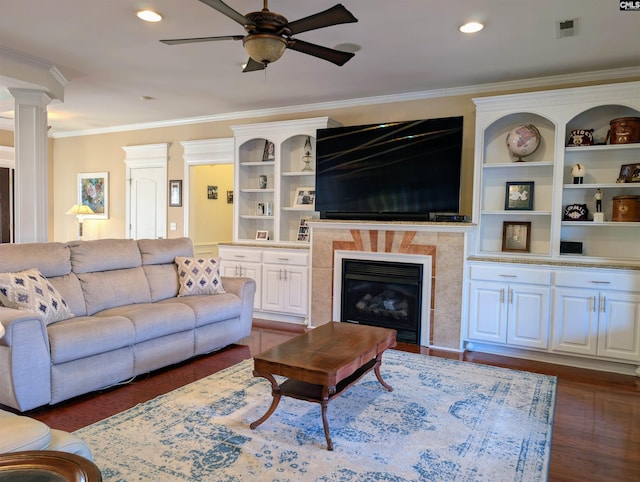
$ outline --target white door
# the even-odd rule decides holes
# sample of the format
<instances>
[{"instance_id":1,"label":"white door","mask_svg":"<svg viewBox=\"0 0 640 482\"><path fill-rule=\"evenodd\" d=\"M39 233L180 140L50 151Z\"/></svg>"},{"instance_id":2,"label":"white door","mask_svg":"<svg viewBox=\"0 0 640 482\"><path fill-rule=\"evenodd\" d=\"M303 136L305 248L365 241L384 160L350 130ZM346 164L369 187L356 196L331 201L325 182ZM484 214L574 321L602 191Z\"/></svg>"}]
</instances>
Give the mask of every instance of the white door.
<instances>
[{"instance_id":1,"label":"white door","mask_svg":"<svg viewBox=\"0 0 640 482\"><path fill-rule=\"evenodd\" d=\"M129 238L134 239L153 239L166 237L167 201L167 187L166 172L164 168L147 167L143 168L131 168L130 173L130 215Z\"/></svg>"},{"instance_id":2,"label":"white door","mask_svg":"<svg viewBox=\"0 0 640 482\"><path fill-rule=\"evenodd\" d=\"M640 361L640 296L633 294L623 293L612 291L604 291L600 293L599 305L600 321L599 319L598 355L634 361Z\"/></svg>"}]
</instances>

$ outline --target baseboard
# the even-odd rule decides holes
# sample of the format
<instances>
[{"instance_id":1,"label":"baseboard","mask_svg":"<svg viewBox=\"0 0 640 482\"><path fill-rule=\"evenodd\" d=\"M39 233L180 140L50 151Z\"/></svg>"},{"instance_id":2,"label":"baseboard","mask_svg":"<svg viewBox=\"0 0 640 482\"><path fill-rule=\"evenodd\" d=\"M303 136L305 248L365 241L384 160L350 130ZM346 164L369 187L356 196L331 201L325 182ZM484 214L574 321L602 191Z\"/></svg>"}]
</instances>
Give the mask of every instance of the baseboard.
<instances>
[{"instance_id":1,"label":"baseboard","mask_svg":"<svg viewBox=\"0 0 640 482\"><path fill-rule=\"evenodd\" d=\"M485 353L529 360L573 367L578 368L601 371L625 375L640 376L640 373L636 373L640 363L634 364L631 362L627 363L588 358L577 355L567 355L515 348L481 343L475 341L467 343L467 346L473 345L472 349L467 348L467 351Z\"/></svg>"}]
</instances>

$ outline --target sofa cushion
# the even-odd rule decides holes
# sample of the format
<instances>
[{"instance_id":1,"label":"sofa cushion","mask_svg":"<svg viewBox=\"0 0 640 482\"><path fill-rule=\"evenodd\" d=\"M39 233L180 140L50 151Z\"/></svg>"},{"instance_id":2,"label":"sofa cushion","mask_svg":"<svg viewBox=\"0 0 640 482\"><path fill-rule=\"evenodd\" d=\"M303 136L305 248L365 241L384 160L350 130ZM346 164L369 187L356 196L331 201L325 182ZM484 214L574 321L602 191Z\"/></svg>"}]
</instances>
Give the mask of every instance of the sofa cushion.
<instances>
[{"instance_id":1,"label":"sofa cushion","mask_svg":"<svg viewBox=\"0 0 640 482\"><path fill-rule=\"evenodd\" d=\"M137 241L142 260L143 265L173 264L176 256L190 257L194 256L193 245L191 239L184 237L173 239L140 239Z\"/></svg>"},{"instance_id":2,"label":"sofa cushion","mask_svg":"<svg viewBox=\"0 0 640 482\"><path fill-rule=\"evenodd\" d=\"M51 242L47 243L0 244L0 272L17 272L32 268L37 267L46 278L69 274L71 270L70 251L69 247L62 243L56 242Z\"/></svg>"},{"instance_id":3,"label":"sofa cushion","mask_svg":"<svg viewBox=\"0 0 640 482\"><path fill-rule=\"evenodd\" d=\"M95 314L96 318L116 316L126 317L130 321L134 328L135 332L135 343L141 343L149 340L184 331L193 330L195 325L195 316L193 310L186 305L176 304L172 305L160 304L137 304L114 308L100 312Z\"/></svg>"},{"instance_id":4,"label":"sofa cushion","mask_svg":"<svg viewBox=\"0 0 640 482\"><path fill-rule=\"evenodd\" d=\"M242 304L240 298L234 294L226 293L213 296L208 295L181 297L164 300L161 304L184 304L190 307L195 314L195 326L198 327L219 322L238 317L241 315Z\"/></svg>"},{"instance_id":5,"label":"sofa cushion","mask_svg":"<svg viewBox=\"0 0 640 482\"><path fill-rule=\"evenodd\" d=\"M89 357L132 345L135 341L135 332L132 322L127 318L119 316L99 317L78 317L51 325L47 330L49 337L52 364L57 365L71 361Z\"/></svg>"},{"instance_id":6,"label":"sofa cushion","mask_svg":"<svg viewBox=\"0 0 640 482\"><path fill-rule=\"evenodd\" d=\"M178 296L186 296L224 293L220 273L220 258L192 257L186 257L176 256L175 259L178 269L178 277L180 284Z\"/></svg>"},{"instance_id":7,"label":"sofa cushion","mask_svg":"<svg viewBox=\"0 0 640 482\"><path fill-rule=\"evenodd\" d=\"M70 309L66 302L55 288L40 272L36 267L29 270L12 273L0 273L0 303L6 307L38 313L47 324L73 317Z\"/></svg>"},{"instance_id":8,"label":"sofa cushion","mask_svg":"<svg viewBox=\"0 0 640 482\"><path fill-rule=\"evenodd\" d=\"M76 316L82 316L86 315L86 306L81 286L77 276L73 273L62 276L52 277L47 278L48 280L60 294L67 303L72 313Z\"/></svg>"},{"instance_id":9,"label":"sofa cushion","mask_svg":"<svg viewBox=\"0 0 640 482\"><path fill-rule=\"evenodd\" d=\"M142 264L140 252L136 241L131 239L98 239L100 240L82 241L72 241L67 243L71 252L71 257L72 269L76 274L120 269L138 267Z\"/></svg>"},{"instance_id":10,"label":"sofa cushion","mask_svg":"<svg viewBox=\"0 0 640 482\"><path fill-rule=\"evenodd\" d=\"M50 442L51 437L50 428L45 424L35 419L29 417L18 415L0 409L0 453L5 453L32 450L42 450L47 448Z\"/></svg>"},{"instance_id":11,"label":"sofa cushion","mask_svg":"<svg viewBox=\"0 0 640 482\"><path fill-rule=\"evenodd\" d=\"M150 291L145 274L141 266L136 268L123 269L100 272L78 274L85 300L88 315L110 308L137 303L149 303L151 299Z\"/></svg>"},{"instance_id":12,"label":"sofa cushion","mask_svg":"<svg viewBox=\"0 0 640 482\"><path fill-rule=\"evenodd\" d=\"M154 302L178 296L179 284L176 265L172 260L171 264L145 265L143 267L149 286L151 294L151 301Z\"/></svg>"}]
</instances>

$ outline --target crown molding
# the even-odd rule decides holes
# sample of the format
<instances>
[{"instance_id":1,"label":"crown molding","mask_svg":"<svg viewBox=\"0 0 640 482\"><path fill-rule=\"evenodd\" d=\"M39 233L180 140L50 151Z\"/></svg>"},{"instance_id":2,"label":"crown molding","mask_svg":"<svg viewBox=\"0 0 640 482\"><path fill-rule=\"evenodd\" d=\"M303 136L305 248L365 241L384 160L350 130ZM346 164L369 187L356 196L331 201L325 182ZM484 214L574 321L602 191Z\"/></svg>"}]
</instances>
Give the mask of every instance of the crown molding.
<instances>
[{"instance_id":1,"label":"crown molding","mask_svg":"<svg viewBox=\"0 0 640 482\"><path fill-rule=\"evenodd\" d=\"M627 68L596 71L492 83L446 88L370 97L357 98L340 101L334 101L290 106L279 108L243 111L155 122L141 123L61 133L52 133L51 137L60 138L112 133L157 128L181 126L195 124L264 117L277 115L308 112L380 104L421 100L462 95L475 95L503 91L541 88L566 84L631 79L640 79L640 67Z\"/></svg>"}]
</instances>

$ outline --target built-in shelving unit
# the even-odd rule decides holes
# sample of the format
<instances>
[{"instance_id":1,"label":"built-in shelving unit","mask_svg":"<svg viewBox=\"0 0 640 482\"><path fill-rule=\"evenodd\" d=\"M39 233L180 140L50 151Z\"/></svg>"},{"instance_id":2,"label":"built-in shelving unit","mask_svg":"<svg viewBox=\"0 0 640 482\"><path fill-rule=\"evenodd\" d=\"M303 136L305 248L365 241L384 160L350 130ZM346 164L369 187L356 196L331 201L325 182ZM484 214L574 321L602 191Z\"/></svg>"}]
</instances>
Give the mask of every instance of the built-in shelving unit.
<instances>
[{"instance_id":1,"label":"built-in shelving unit","mask_svg":"<svg viewBox=\"0 0 640 482\"><path fill-rule=\"evenodd\" d=\"M475 254L479 256L527 259L556 259L640 265L639 223L612 221L613 197L624 195L640 195L640 183L617 183L622 164L640 163L640 143L624 144L606 144L611 120L622 117L640 117L640 82L481 98L475 100L477 106L474 219L479 225ZM522 162L516 162L506 147L506 135L512 128L524 124L534 124L542 135L541 147ZM506 220L531 222L531 241L530 252L502 252L503 224ZM534 182L534 204L532 210L504 210L506 182ZM594 145L566 147L571 131L578 129L593 129ZM573 204L586 204L589 211L588 220L568 221L563 220L564 207ZM582 242L583 252L580 256L560 254L560 241ZM595 196L597 188L603 192L602 207L606 222L593 222L593 214L596 210ZM582 184L574 184L571 169L577 163L587 168Z\"/></svg>"},{"instance_id":2,"label":"built-in shelving unit","mask_svg":"<svg viewBox=\"0 0 640 482\"><path fill-rule=\"evenodd\" d=\"M640 182L617 183L623 164L640 164L640 143L610 144L608 138L611 120L625 117L640 117L640 82L625 83L473 99L477 106L473 220L479 225L472 256L467 260L465 269L466 325L462 330L465 349L507 354L640 375L640 222L613 220L614 196L640 196ZM513 162L505 142L508 131L522 124L534 124L543 136L540 148L522 162ZM531 222L530 251L502 252L503 224L510 221ZM534 182L534 201L532 210L505 210L506 182ZM572 130L593 130L594 145L567 146ZM564 208L575 204L586 205L588 212L586 219L564 220ZM595 220L597 189L602 190L601 209L605 221ZM578 163L587 170L581 180L574 183L572 169ZM582 253L575 253L576 246L581 246ZM561 245L571 247L562 252Z\"/></svg>"},{"instance_id":3,"label":"built-in shelving unit","mask_svg":"<svg viewBox=\"0 0 640 482\"><path fill-rule=\"evenodd\" d=\"M306 188L315 192L315 142L317 129L338 126L336 122L326 117L290 121L274 122L233 126L236 155L235 183L237 194L234 207L234 243L255 243L257 231L268 231L269 240L261 240L264 244L293 245L308 245L308 241L297 241L301 216L317 217L313 203L306 209L298 207L295 202L296 193L299 188ZM311 171L304 171L305 144L308 138L311 142ZM273 143L273 160L263 160L266 142ZM266 176L266 188L260 187L261 176Z\"/></svg>"}]
</instances>

